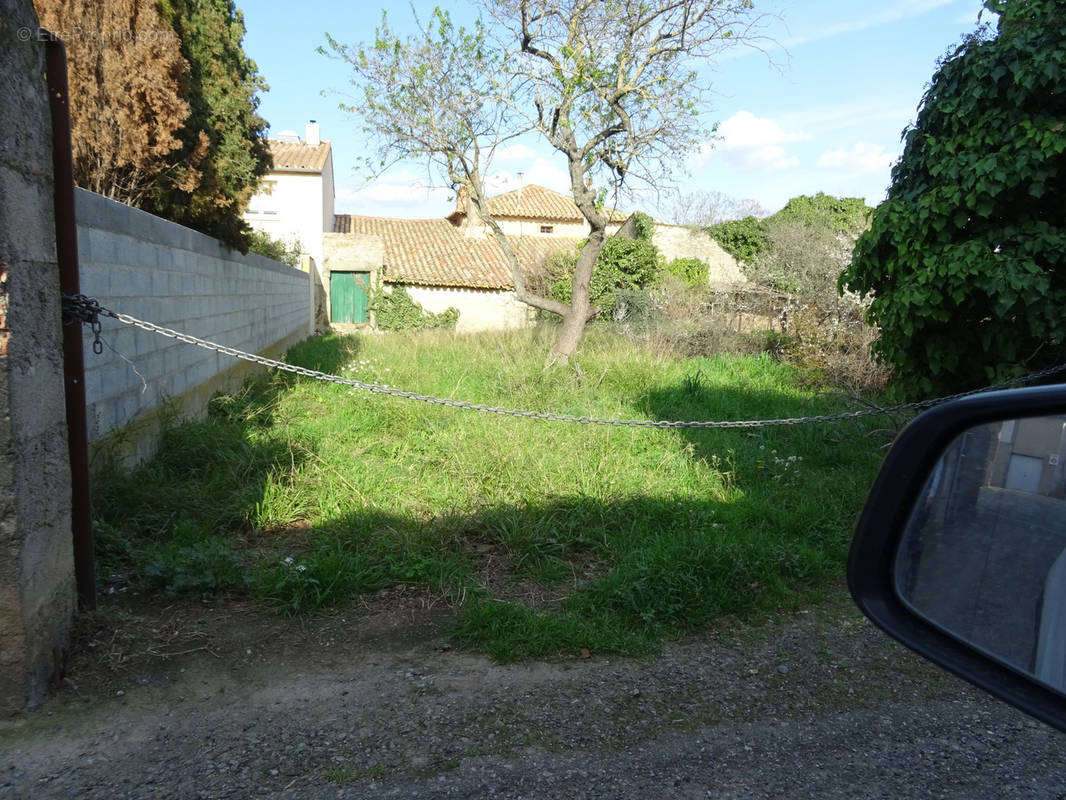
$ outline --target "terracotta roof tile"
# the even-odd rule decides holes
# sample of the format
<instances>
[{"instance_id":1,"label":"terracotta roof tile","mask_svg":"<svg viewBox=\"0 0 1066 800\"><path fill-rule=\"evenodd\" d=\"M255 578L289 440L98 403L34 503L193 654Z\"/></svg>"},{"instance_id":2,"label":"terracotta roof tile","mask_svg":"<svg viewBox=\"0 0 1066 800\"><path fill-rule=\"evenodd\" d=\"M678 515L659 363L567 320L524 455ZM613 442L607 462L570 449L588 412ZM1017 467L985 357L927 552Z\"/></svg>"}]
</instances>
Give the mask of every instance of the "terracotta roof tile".
<instances>
[{"instance_id":1,"label":"terracotta roof tile","mask_svg":"<svg viewBox=\"0 0 1066 800\"><path fill-rule=\"evenodd\" d=\"M584 218L572 198L538 185L533 184L487 199L488 213L498 219L506 218L569 222L584 222ZM606 209L608 222L623 222L630 216L615 209ZM449 219L458 220L465 216L465 209L458 208L449 215Z\"/></svg>"},{"instance_id":2,"label":"terracotta roof tile","mask_svg":"<svg viewBox=\"0 0 1066 800\"><path fill-rule=\"evenodd\" d=\"M414 220L343 215L336 215L334 233L354 233L375 235L382 238L384 249L385 282L420 285L492 289L513 289L514 285L505 256L491 234L480 237L466 237L463 231L444 219ZM520 262L527 271L537 270L549 256L558 251L575 248L583 240L576 237L509 237L517 246Z\"/></svg>"},{"instance_id":3,"label":"terracotta roof tile","mask_svg":"<svg viewBox=\"0 0 1066 800\"><path fill-rule=\"evenodd\" d=\"M324 141L317 146L312 146L302 142L287 142L275 139L269 139L268 144L274 160L274 170L321 171L324 167L330 152L330 141Z\"/></svg>"}]
</instances>

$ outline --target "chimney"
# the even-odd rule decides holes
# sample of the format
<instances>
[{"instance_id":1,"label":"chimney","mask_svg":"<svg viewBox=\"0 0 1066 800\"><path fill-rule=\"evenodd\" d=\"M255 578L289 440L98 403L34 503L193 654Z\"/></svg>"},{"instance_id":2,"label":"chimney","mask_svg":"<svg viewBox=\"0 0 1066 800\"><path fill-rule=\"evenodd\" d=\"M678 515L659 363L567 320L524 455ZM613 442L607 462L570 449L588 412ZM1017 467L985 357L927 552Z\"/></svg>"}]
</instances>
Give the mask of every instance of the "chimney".
<instances>
[{"instance_id":1,"label":"chimney","mask_svg":"<svg viewBox=\"0 0 1066 800\"><path fill-rule=\"evenodd\" d=\"M305 137L305 143L315 148L321 144L320 131L320 126L315 120L311 120L306 124Z\"/></svg>"}]
</instances>

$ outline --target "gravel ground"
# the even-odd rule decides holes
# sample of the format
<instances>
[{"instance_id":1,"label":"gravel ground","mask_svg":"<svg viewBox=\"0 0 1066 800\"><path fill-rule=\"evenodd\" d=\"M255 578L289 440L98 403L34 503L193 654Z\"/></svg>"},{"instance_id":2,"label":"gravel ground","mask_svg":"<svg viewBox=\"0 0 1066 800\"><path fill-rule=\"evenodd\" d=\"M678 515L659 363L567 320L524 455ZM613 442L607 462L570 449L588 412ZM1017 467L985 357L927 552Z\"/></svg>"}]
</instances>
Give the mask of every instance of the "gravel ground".
<instances>
[{"instance_id":1,"label":"gravel ground","mask_svg":"<svg viewBox=\"0 0 1066 800\"><path fill-rule=\"evenodd\" d=\"M594 798L1066 798L1066 737L964 685L899 648L862 619L840 591L836 600L805 612L749 622L725 622L695 637L669 644L653 659L621 659L603 656L503 665L449 647L443 635L450 613L417 594L387 593L365 608L304 622L281 619L244 604L161 606L131 598L115 603L82 624L81 644L62 693L34 715L0 726L0 798L41 798Z\"/></svg>"}]
</instances>

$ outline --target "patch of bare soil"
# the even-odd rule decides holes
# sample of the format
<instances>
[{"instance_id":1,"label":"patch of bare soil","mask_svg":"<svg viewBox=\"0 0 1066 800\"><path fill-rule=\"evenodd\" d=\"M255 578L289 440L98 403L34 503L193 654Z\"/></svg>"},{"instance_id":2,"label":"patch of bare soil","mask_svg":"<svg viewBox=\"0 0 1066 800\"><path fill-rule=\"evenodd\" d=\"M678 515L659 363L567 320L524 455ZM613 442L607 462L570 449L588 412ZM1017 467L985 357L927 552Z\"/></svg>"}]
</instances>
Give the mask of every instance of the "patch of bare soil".
<instances>
[{"instance_id":1,"label":"patch of bare soil","mask_svg":"<svg viewBox=\"0 0 1066 800\"><path fill-rule=\"evenodd\" d=\"M807 612L749 622L724 622L698 636L670 644L654 659L622 659L604 656L501 665L451 647L446 637L452 609L420 591L396 588L333 615L288 620L242 602L189 603L110 596L99 613L84 618L63 691L39 711L0 727L0 798L373 797L796 797L1001 796L980 793L985 782L998 793L1007 778L1028 787L1026 796L1049 797L1066 784L1066 757L1058 734L982 697L895 646L863 620L840 590L838 600Z\"/></svg>"}]
</instances>

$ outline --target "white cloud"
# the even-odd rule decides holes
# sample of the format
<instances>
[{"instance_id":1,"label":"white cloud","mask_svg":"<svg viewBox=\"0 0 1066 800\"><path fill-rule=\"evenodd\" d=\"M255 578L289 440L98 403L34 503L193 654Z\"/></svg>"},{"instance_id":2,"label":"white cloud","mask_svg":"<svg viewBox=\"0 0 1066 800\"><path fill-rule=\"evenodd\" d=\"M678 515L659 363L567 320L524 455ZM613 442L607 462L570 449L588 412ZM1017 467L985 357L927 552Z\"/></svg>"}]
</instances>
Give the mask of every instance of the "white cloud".
<instances>
[{"instance_id":1,"label":"white cloud","mask_svg":"<svg viewBox=\"0 0 1066 800\"><path fill-rule=\"evenodd\" d=\"M718 148L727 150L746 149L797 141L809 138L806 134L785 132L775 120L757 117L750 112L741 110L720 124L718 128L718 133L722 140Z\"/></svg>"},{"instance_id":2,"label":"white cloud","mask_svg":"<svg viewBox=\"0 0 1066 800\"><path fill-rule=\"evenodd\" d=\"M505 163L527 161L533 158L536 154L534 150L530 147L521 143L517 143L500 149L495 152L494 157L495 161Z\"/></svg>"},{"instance_id":3,"label":"white cloud","mask_svg":"<svg viewBox=\"0 0 1066 800\"><path fill-rule=\"evenodd\" d=\"M718 152L722 153L724 158L736 167L745 171L778 171L799 165L799 159L788 153L783 145L811 138L806 133L784 131L776 120L758 117L743 109L719 124L718 131L718 141L702 145L696 160L701 164Z\"/></svg>"},{"instance_id":4,"label":"white cloud","mask_svg":"<svg viewBox=\"0 0 1066 800\"><path fill-rule=\"evenodd\" d=\"M486 193L490 196L515 189L522 185L536 184L569 195L570 187L569 173L542 157L538 157L531 165L522 170L508 171L502 171L490 174L485 181ZM522 172L522 179L518 177L518 172Z\"/></svg>"},{"instance_id":5,"label":"white cloud","mask_svg":"<svg viewBox=\"0 0 1066 800\"><path fill-rule=\"evenodd\" d=\"M854 173L867 173L883 171L889 168L896 158L896 154L886 151L883 146L866 142L857 142L848 147L826 151L819 156L816 162L817 167L825 169L838 170Z\"/></svg>"},{"instance_id":6,"label":"white cloud","mask_svg":"<svg viewBox=\"0 0 1066 800\"><path fill-rule=\"evenodd\" d=\"M450 199L455 196L448 188L428 186L424 175L405 170L366 182L343 183L337 187L335 201L337 213L349 213L378 216L415 217L441 216L450 210Z\"/></svg>"}]
</instances>

